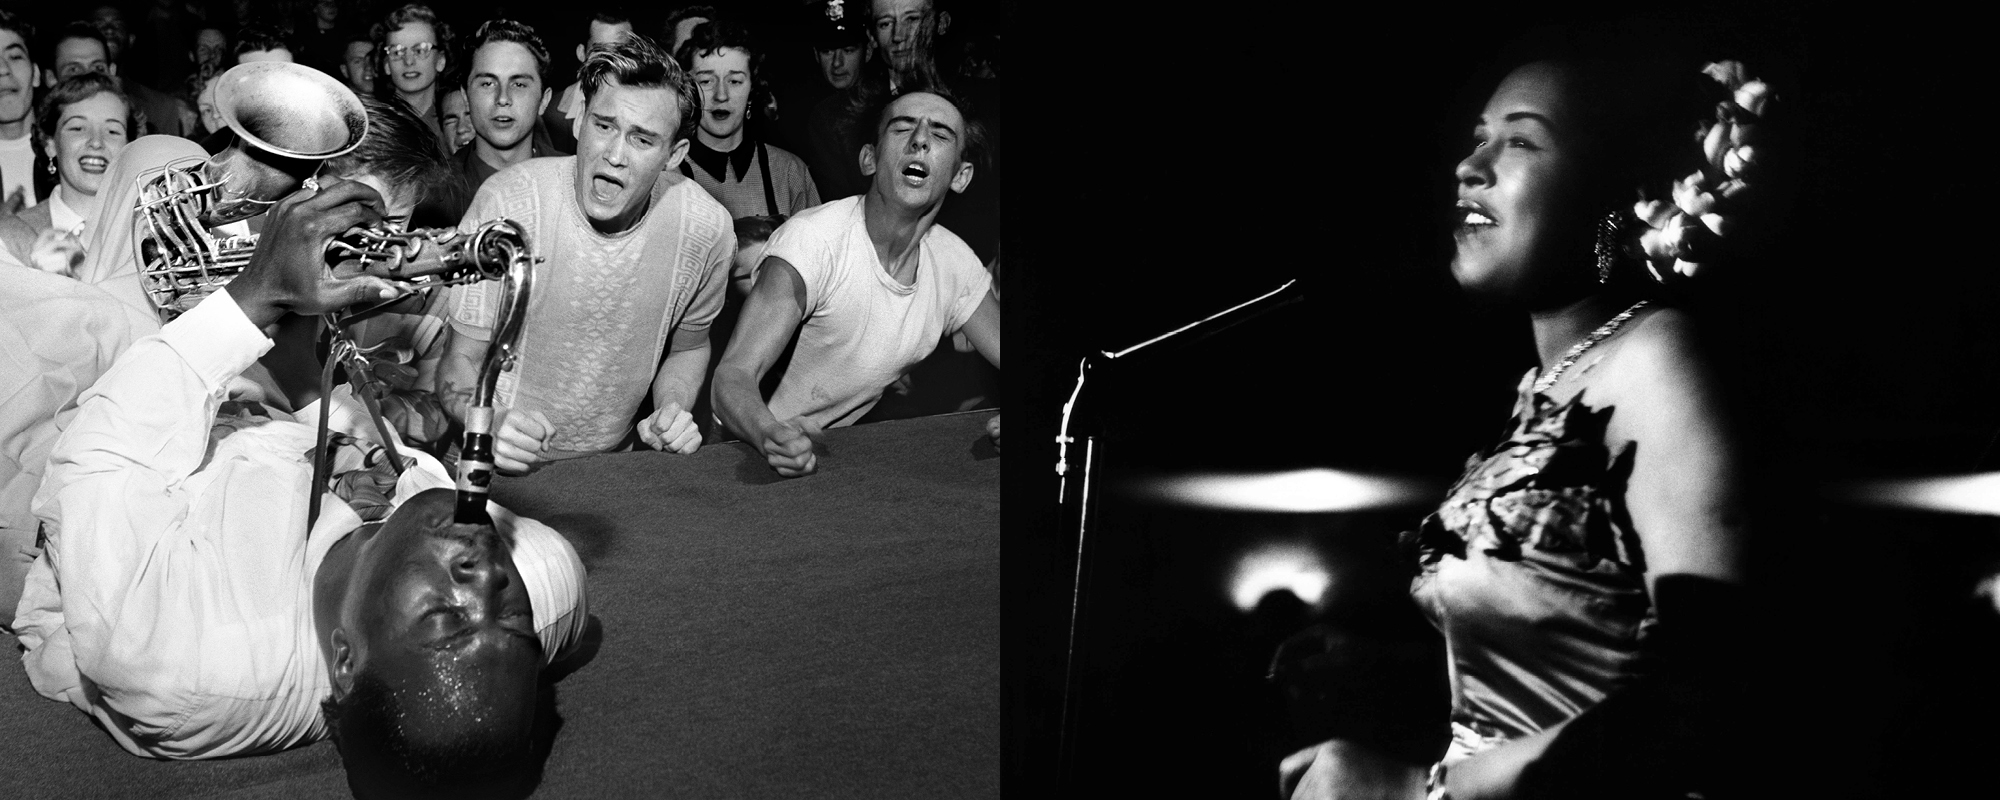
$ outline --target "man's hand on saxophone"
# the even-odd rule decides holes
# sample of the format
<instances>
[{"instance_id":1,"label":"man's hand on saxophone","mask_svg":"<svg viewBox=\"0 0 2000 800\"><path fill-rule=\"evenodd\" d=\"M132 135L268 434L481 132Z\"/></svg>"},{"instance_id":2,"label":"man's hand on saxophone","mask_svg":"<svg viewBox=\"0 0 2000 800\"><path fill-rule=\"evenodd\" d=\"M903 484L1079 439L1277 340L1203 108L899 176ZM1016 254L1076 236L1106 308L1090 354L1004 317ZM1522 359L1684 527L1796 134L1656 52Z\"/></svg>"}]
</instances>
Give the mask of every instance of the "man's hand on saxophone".
<instances>
[{"instance_id":1,"label":"man's hand on saxophone","mask_svg":"<svg viewBox=\"0 0 2000 800\"><path fill-rule=\"evenodd\" d=\"M316 189L304 188L282 200L270 213L258 245L241 274L226 288L252 322L262 328L278 322L286 313L316 315L364 302L375 303L413 292L408 283L365 273L337 275L327 267L324 253L330 240L351 230L379 222L381 199L376 191L357 181L329 180Z\"/></svg>"}]
</instances>

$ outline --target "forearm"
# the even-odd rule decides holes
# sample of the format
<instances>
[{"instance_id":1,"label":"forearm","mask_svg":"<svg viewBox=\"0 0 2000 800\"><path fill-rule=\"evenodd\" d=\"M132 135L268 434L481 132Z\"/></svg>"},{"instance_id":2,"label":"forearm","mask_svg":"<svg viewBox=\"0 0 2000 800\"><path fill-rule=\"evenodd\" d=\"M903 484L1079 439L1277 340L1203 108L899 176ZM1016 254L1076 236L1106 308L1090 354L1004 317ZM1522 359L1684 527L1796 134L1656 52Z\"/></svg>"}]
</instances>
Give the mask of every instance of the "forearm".
<instances>
[{"instance_id":1,"label":"forearm","mask_svg":"<svg viewBox=\"0 0 2000 800\"><path fill-rule=\"evenodd\" d=\"M437 381L437 396L443 409L454 422L463 424L478 381L487 342L454 329L439 366Z\"/></svg>"},{"instance_id":2,"label":"forearm","mask_svg":"<svg viewBox=\"0 0 2000 800\"><path fill-rule=\"evenodd\" d=\"M691 410L695 404L708 367L711 349L705 340L693 348L671 352L663 362L651 387L654 408L664 408L670 403L678 404L682 410Z\"/></svg>"},{"instance_id":3,"label":"forearm","mask_svg":"<svg viewBox=\"0 0 2000 800\"><path fill-rule=\"evenodd\" d=\"M726 361L717 368L714 376L713 391L714 407L725 425L745 441L760 447L765 431L776 426L778 422L763 399L759 387L762 375Z\"/></svg>"}]
</instances>

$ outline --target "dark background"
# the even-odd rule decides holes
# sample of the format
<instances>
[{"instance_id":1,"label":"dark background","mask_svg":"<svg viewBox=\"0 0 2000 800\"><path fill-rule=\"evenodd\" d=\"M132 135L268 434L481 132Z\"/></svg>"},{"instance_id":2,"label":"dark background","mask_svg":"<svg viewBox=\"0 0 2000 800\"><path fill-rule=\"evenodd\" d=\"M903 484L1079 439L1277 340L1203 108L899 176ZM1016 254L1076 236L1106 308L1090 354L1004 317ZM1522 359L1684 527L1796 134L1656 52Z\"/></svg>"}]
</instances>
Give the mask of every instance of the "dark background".
<instances>
[{"instance_id":1,"label":"dark background","mask_svg":"<svg viewBox=\"0 0 2000 800\"><path fill-rule=\"evenodd\" d=\"M1446 480L1503 428L1517 379L1534 361L1525 315L1474 306L1450 281L1447 211L1470 120L1499 75L1481 73L1508 42L1540 23L1643 14L1718 45L1715 56L1763 58L1785 72L1796 195L1761 256L1726 278L1701 302L1721 368L1744 409L1764 509L1753 546L1761 650L1742 654L1743 677L1758 688L1762 778L1796 796L1916 796L1974 785L1965 767L2000 739L1982 729L1997 695L1983 680L2000 648L2000 617L1970 590L1996 563L2000 539L1987 519L1866 510L1820 499L1821 487L1838 478L1993 470L1986 448L2000 422L1994 382L2000 335L1988 312L2000 289L1986 240L1985 66L1965 25L1910 13L1855 15L1794 4L1760 12L1708 8L1567 10L1425 5L1357 13L1258 5L1131 13L1024 7L1009 27L1010 51L1046 57L1008 62L1016 163L1008 204L1010 407L1004 564L1008 794L1270 797L1283 753L1370 717L1444 714L1435 634L1399 600L1404 586L1379 546L1423 515L1423 508L1358 515L1252 515L1165 508L1107 494L1092 533L1070 773L1055 779L1077 528L1056 504L1056 418L1084 352L1119 349L1300 277L1310 299L1219 336L1092 377L1103 481L1181 470L1329 466ZM1429 668L1401 688L1362 689L1300 726L1264 676L1275 644L1313 618L1334 623L1380 657L1372 676ZM1331 565L1336 587L1323 613L1274 600L1254 615L1236 611L1224 594L1232 569L1248 552L1288 542L1310 545Z\"/></svg>"}]
</instances>

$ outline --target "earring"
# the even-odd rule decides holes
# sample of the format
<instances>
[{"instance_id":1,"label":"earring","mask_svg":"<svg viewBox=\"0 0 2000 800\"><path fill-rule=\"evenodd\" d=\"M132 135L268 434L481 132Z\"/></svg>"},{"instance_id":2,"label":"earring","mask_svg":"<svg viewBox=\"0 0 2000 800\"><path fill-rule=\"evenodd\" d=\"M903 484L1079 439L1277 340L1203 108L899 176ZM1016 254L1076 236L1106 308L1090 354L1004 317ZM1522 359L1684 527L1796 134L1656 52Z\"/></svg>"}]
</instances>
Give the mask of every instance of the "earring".
<instances>
[{"instance_id":1,"label":"earring","mask_svg":"<svg viewBox=\"0 0 2000 800\"><path fill-rule=\"evenodd\" d=\"M1616 263L1619 250L1619 235L1622 212L1614 209L1598 221L1594 251L1596 260L1598 280L1600 284L1606 284Z\"/></svg>"},{"instance_id":2,"label":"earring","mask_svg":"<svg viewBox=\"0 0 2000 800\"><path fill-rule=\"evenodd\" d=\"M58 170L56 162L51 158L47 163L46 170L48 174L53 175L57 174Z\"/></svg>"}]
</instances>

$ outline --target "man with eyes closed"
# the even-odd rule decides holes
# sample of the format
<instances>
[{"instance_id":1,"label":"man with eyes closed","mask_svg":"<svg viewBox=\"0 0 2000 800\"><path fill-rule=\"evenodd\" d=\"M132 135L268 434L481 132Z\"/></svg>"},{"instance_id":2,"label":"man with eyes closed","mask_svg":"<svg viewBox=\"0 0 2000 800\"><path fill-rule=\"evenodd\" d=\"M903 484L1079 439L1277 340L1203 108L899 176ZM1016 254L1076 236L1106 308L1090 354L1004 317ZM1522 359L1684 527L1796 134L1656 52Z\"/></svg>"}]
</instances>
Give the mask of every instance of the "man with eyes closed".
<instances>
[{"instance_id":1,"label":"man with eyes closed","mask_svg":"<svg viewBox=\"0 0 2000 800\"><path fill-rule=\"evenodd\" d=\"M581 561L559 533L490 504L491 525L456 525L451 480L440 462L402 442L394 447L408 465L399 477L350 392L321 396L314 333L324 312L394 297L407 286L323 266L329 238L406 213L445 165L418 119L399 106L370 101L371 135L355 153L327 163L318 188L304 188L276 204L248 266L223 289L129 348L83 395L51 454L33 505L46 543L12 617L27 672L38 693L84 710L128 753L158 759L204 759L272 752L332 737L356 796L517 796L533 786L541 670L577 644L586 622ZM235 379L253 364L265 365L294 413L232 395ZM328 484L313 485L316 424L322 403L332 407Z\"/></svg>"},{"instance_id":2,"label":"man with eyes closed","mask_svg":"<svg viewBox=\"0 0 2000 800\"><path fill-rule=\"evenodd\" d=\"M821 428L853 424L873 407L886 388L930 354L946 334L963 333L986 360L999 367L1000 310L990 275L964 240L934 222L947 197L969 186L983 147L981 129L968 122L953 99L933 92L914 92L891 100L877 117L876 136L859 154L859 169L872 180L867 192L803 211L775 231L740 319L715 376L715 406L730 429L763 451L770 466L782 476L795 477L816 471L811 435ZM796 331L799 340L786 374L767 404L758 385ZM997 439L997 421L988 428Z\"/></svg>"},{"instance_id":3,"label":"man with eyes closed","mask_svg":"<svg viewBox=\"0 0 2000 800\"><path fill-rule=\"evenodd\" d=\"M735 245L732 219L720 203L676 170L688 149L702 104L688 75L654 43L642 37L627 37L612 45L592 47L579 71L584 103L576 157L527 159L489 178L472 201L462 226L502 217L521 223L538 256L528 316L520 336L517 369L502 376L496 392L496 465L503 474L526 474L549 460L627 449L636 444L676 453L694 452L702 439L690 413L710 362L709 327L722 306ZM460 286L450 313L453 332L442 367L440 391L448 413L461 420L497 317L498 285ZM635 425L632 421L649 391L655 411Z\"/></svg>"}]
</instances>

